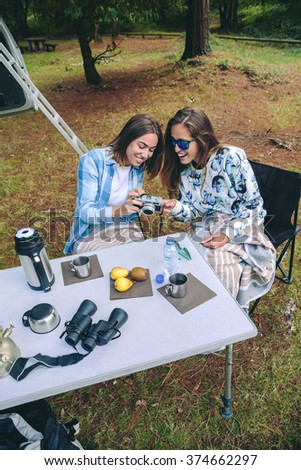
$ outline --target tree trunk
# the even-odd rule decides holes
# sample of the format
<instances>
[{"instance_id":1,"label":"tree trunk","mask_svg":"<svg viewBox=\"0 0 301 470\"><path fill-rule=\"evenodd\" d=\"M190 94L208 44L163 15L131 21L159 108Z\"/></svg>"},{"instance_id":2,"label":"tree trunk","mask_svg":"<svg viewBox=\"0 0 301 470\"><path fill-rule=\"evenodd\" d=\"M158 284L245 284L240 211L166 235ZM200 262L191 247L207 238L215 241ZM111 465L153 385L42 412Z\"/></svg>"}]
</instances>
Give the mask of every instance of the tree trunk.
<instances>
[{"instance_id":1,"label":"tree trunk","mask_svg":"<svg viewBox=\"0 0 301 470\"><path fill-rule=\"evenodd\" d=\"M226 1L220 0L219 3L220 24L221 31L222 30L226 30L227 28L227 11L228 9L227 0Z\"/></svg>"},{"instance_id":2,"label":"tree trunk","mask_svg":"<svg viewBox=\"0 0 301 470\"><path fill-rule=\"evenodd\" d=\"M22 33L22 37L27 37L29 33L28 24L28 18L29 2L27 1L25 2L24 3L24 7L22 25L22 30L21 28Z\"/></svg>"},{"instance_id":3,"label":"tree trunk","mask_svg":"<svg viewBox=\"0 0 301 470\"><path fill-rule=\"evenodd\" d=\"M220 23L221 30L233 30L237 27L238 23L238 0L219 0Z\"/></svg>"},{"instance_id":4,"label":"tree trunk","mask_svg":"<svg viewBox=\"0 0 301 470\"><path fill-rule=\"evenodd\" d=\"M98 21L94 21L94 39L95 43L97 43L101 42L100 33L100 26Z\"/></svg>"},{"instance_id":5,"label":"tree trunk","mask_svg":"<svg viewBox=\"0 0 301 470\"><path fill-rule=\"evenodd\" d=\"M118 36L118 28L116 20L112 20L111 26L112 30L111 37L112 37L112 41L116 41L115 40Z\"/></svg>"},{"instance_id":6,"label":"tree trunk","mask_svg":"<svg viewBox=\"0 0 301 470\"><path fill-rule=\"evenodd\" d=\"M210 54L211 50L209 43L209 0L187 0L187 5L188 9L186 15L186 36L185 49L181 59L184 60L195 57L199 55Z\"/></svg>"},{"instance_id":7,"label":"tree trunk","mask_svg":"<svg viewBox=\"0 0 301 470\"><path fill-rule=\"evenodd\" d=\"M28 36L28 26L27 21L28 5L28 1L16 0L14 0L13 7L14 16L16 23L16 36L19 38L23 38Z\"/></svg>"},{"instance_id":8,"label":"tree trunk","mask_svg":"<svg viewBox=\"0 0 301 470\"><path fill-rule=\"evenodd\" d=\"M78 38L83 59L84 70L87 83L96 85L100 83L102 79L98 73L95 66L95 62L93 58L90 46L84 28L83 20L84 19L80 18L74 21L74 25Z\"/></svg>"},{"instance_id":9,"label":"tree trunk","mask_svg":"<svg viewBox=\"0 0 301 470\"><path fill-rule=\"evenodd\" d=\"M228 13L228 28L232 30L234 30L237 28L238 22L238 17L237 13L238 7L238 0L231 0Z\"/></svg>"}]
</instances>

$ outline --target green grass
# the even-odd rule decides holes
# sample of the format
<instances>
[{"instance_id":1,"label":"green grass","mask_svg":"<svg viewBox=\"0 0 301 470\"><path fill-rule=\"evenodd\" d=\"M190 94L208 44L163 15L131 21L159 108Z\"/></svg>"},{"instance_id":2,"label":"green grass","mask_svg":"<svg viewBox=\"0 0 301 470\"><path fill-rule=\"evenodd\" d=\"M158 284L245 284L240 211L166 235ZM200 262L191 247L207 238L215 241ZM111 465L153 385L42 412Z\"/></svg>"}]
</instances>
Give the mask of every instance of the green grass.
<instances>
[{"instance_id":1,"label":"green grass","mask_svg":"<svg viewBox=\"0 0 301 470\"><path fill-rule=\"evenodd\" d=\"M258 332L258 337L236 345L233 375L233 420L222 420L219 412L224 381L224 360L216 356L197 356L125 377L51 397L49 400L60 419L67 421L74 416L79 419L81 426L80 441L86 449L301 449L300 426L300 320L298 287L300 283L300 241L297 241L293 284L289 286L277 282L259 304L254 319ZM183 39L143 40L144 50L136 50L142 40L126 39L121 45L122 53L112 61L98 66L104 80L99 87L89 87L84 80L79 49L76 40L61 41L55 53L24 54L31 79L88 148L107 144L130 116L138 112L146 112L157 117L163 127L176 110L187 105L200 106L210 115L220 136L224 134L251 136L246 149L250 157L300 172L300 156L294 151L275 154L273 148L261 149L262 140L256 141L256 136L266 137L268 128L278 132L277 136L290 135L297 145L300 140L300 111L299 80L301 68L301 50L240 43L212 38L213 56L202 58L194 65L176 64L183 50ZM0 267L5 268L20 265L14 250L13 237L18 228L34 223L46 241L49 258L61 256L74 210L78 156L41 112L0 119L1 156L0 160L2 209L0 223L1 236ZM284 310L291 301L297 306L292 332L284 317ZM165 219L161 235L188 228L179 223ZM143 221L149 236L159 235L159 220L155 218ZM144 185L149 193L167 196L157 179ZM101 44L92 46L100 52L105 46Z\"/></svg>"},{"instance_id":2,"label":"green grass","mask_svg":"<svg viewBox=\"0 0 301 470\"><path fill-rule=\"evenodd\" d=\"M274 128L276 131L287 126L296 119L296 123L300 122L301 116L301 97L286 95L288 96L283 96L278 99L276 104L271 104L271 111L275 121Z\"/></svg>"}]
</instances>

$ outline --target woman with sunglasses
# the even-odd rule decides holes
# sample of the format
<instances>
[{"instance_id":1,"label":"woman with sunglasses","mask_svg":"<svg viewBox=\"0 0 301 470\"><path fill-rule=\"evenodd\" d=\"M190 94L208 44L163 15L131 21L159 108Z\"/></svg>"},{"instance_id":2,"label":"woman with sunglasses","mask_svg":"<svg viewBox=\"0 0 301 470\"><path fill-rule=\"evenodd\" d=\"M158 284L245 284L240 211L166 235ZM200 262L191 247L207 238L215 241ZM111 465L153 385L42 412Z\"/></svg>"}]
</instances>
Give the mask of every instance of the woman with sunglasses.
<instances>
[{"instance_id":1,"label":"woman with sunglasses","mask_svg":"<svg viewBox=\"0 0 301 470\"><path fill-rule=\"evenodd\" d=\"M75 214L70 237L64 249L64 253L81 253L97 250L109 245L116 245L133 241L139 241L144 236L136 224L138 213L144 203L134 198L144 193L142 185L145 174L151 179L157 176L162 165L163 137L160 125L152 118L144 114L138 114L129 119L117 137L105 148L92 150L80 158L78 170L78 177Z\"/></svg>"},{"instance_id":2,"label":"woman with sunglasses","mask_svg":"<svg viewBox=\"0 0 301 470\"><path fill-rule=\"evenodd\" d=\"M165 134L165 159L161 175L162 181L170 195L177 194L177 199L164 200L164 214L169 215L177 220L190 223L190 233L198 249L213 268L232 294L244 308L248 310L249 302L263 295L271 287L275 272L275 249L264 233L263 222L266 214L255 177L243 149L220 143L206 114L198 108L185 108L178 111L168 123Z\"/></svg>"}]
</instances>

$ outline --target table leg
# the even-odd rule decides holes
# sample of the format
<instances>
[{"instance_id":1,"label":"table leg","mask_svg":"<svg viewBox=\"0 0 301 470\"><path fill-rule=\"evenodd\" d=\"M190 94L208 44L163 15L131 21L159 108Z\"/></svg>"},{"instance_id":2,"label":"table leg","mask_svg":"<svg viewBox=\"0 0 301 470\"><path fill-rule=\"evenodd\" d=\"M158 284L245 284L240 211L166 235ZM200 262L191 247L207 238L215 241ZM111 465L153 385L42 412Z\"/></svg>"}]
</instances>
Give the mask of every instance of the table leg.
<instances>
[{"instance_id":1,"label":"table leg","mask_svg":"<svg viewBox=\"0 0 301 470\"><path fill-rule=\"evenodd\" d=\"M225 366L225 378L224 395L222 396L223 406L220 411L221 415L224 419L230 419L233 415L232 407L231 388L232 373L233 355L233 345L226 345Z\"/></svg>"}]
</instances>

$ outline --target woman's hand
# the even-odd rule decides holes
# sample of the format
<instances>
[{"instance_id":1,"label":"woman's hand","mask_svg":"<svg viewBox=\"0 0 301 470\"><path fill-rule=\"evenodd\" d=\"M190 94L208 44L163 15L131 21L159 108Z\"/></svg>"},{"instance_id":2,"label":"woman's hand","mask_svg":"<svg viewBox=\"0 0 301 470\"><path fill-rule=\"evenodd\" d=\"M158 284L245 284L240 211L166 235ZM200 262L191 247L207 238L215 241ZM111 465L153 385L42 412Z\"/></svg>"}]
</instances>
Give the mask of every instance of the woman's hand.
<instances>
[{"instance_id":1,"label":"woman's hand","mask_svg":"<svg viewBox=\"0 0 301 470\"><path fill-rule=\"evenodd\" d=\"M168 215L170 211L174 208L177 202L177 200L175 199L163 199L162 202L163 206L163 210L162 214L164 215Z\"/></svg>"},{"instance_id":2,"label":"woman's hand","mask_svg":"<svg viewBox=\"0 0 301 470\"><path fill-rule=\"evenodd\" d=\"M139 200L134 199L139 196L146 193L145 192L142 188L136 188L134 189L129 191L127 199L125 203L121 208L122 212L122 215L126 215L131 214L137 212L142 208L143 204L143 202L138 199Z\"/></svg>"},{"instance_id":3,"label":"woman's hand","mask_svg":"<svg viewBox=\"0 0 301 470\"><path fill-rule=\"evenodd\" d=\"M139 211L142 207L143 206L143 202L138 200L133 199L132 197L128 197L124 205L121 206L121 215L128 215Z\"/></svg>"},{"instance_id":4,"label":"woman's hand","mask_svg":"<svg viewBox=\"0 0 301 470\"><path fill-rule=\"evenodd\" d=\"M143 194L145 194L145 193L144 189L139 187L129 191L128 196L128 198L136 199L134 198Z\"/></svg>"},{"instance_id":5,"label":"woman's hand","mask_svg":"<svg viewBox=\"0 0 301 470\"><path fill-rule=\"evenodd\" d=\"M135 196L136 197L146 193L145 192L142 188L136 188L134 189L129 191L126 201L123 205L113 207L113 216L115 217L119 217L137 212L142 208L143 204L143 202L138 200L135 200Z\"/></svg>"},{"instance_id":6,"label":"woman's hand","mask_svg":"<svg viewBox=\"0 0 301 470\"><path fill-rule=\"evenodd\" d=\"M204 247L208 248L215 249L219 248L223 246L227 243L229 242L229 240L228 236L222 233L221 234L217 234L206 236L202 239L201 243L202 243Z\"/></svg>"}]
</instances>

